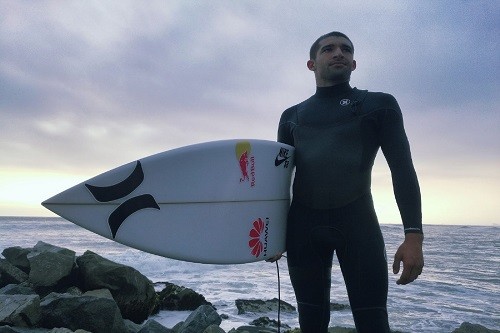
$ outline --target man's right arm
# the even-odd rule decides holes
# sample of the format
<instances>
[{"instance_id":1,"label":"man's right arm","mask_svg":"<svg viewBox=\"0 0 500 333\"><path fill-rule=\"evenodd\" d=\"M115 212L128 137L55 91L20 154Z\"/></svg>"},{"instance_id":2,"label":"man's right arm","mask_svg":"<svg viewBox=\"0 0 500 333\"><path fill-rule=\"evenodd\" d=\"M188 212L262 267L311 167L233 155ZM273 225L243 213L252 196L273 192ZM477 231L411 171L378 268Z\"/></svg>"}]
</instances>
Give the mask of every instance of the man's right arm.
<instances>
[{"instance_id":1,"label":"man's right arm","mask_svg":"<svg viewBox=\"0 0 500 333\"><path fill-rule=\"evenodd\" d=\"M283 112L281 116L279 124L278 129L277 141L283 143L294 146L293 132L293 128L296 124L296 114L295 107L291 107Z\"/></svg>"}]
</instances>

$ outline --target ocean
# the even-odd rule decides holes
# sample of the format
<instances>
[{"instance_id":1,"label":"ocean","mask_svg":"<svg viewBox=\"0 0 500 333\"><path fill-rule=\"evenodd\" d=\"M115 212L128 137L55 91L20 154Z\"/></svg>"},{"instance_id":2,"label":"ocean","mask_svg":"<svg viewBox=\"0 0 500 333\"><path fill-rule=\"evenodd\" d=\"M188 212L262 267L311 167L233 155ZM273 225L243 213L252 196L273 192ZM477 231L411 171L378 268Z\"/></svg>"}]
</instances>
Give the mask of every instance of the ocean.
<instances>
[{"instance_id":1,"label":"ocean","mask_svg":"<svg viewBox=\"0 0 500 333\"><path fill-rule=\"evenodd\" d=\"M500 329L500 226L446 226L424 225L426 237L424 244L425 265L423 273L418 280L407 286L396 285L396 276L391 273L392 258L403 237L402 227L398 225L382 225L388 255L389 285L388 310L392 329L408 332L451 332L465 321L494 329ZM41 241L74 250L79 256L88 249L111 260L134 267L154 282L169 282L190 288L201 294L217 308L218 313L228 315L221 325L225 331L244 325L263 315L277 320L277 313L237 315L235 299L261 299L266 300L278 297L277 269L275 264L264 262L239 265L213 265L189 263L165 258L139 251L106 239L60 218L20 217L0 217L0 252L5 248L13 246L30 247ZM349 304L338 263L334 261L331 298L332 303ZM281 289L281 299L295 306L295 301L287 270L286 257L279 261ZM188 317L189 312L163 311L153 317L168 328ZM352 316L349 310L332 311L330 326L354 327ZM298 327L297 314L281 313L281 321L291 327Z\"/></svg>"}]
</instances>

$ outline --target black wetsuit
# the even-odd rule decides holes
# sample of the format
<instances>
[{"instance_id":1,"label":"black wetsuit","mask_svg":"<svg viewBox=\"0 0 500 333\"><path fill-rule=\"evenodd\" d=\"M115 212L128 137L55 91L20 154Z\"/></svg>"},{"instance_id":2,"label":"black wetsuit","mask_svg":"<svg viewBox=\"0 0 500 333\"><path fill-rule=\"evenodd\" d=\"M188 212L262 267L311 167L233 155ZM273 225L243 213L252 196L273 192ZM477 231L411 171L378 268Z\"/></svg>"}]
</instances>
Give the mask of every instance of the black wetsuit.
<instances>
[{"instance_id":1,"label":"black wetsuit","mask_svg":"<svg viewBox=\"0 0 500 333\"><path fill-rule=\"evenodd\" d=\"M388 283L388 272L384 243L371 198L371 171L377 151L381 147L390 168L396 199L402 218L405 231L422 233L420 191L412 160L399 106L390 94L368 92L351 87L347 83L336 86L317 88L316 94L305 101L286 110L281 117L278 133L278 141L294 146L296 171L293 187L293 198L288 220L287 245L289 272L298 303L300 325L303 333L326 333L330 316L330 288L333 253L336 251L344 278L355 322L358 332L389 332L386 307Z\"/></svg>"}]
</instances>

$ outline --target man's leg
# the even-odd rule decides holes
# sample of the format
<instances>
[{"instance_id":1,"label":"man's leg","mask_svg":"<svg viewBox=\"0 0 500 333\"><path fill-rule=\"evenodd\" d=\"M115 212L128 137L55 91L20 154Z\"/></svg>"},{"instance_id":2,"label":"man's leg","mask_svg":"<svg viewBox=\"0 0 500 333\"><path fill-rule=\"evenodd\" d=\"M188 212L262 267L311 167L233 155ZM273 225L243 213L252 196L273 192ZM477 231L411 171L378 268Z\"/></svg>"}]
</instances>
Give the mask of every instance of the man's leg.
<instances>
[{"instance_id":1,"label":"man's leg","mask_svg":"<svg viewBox=\"0 0 500 333\"><path fill-rule=\"evenodd\" d=\"M294 289L297 301L299 317L299 321L302 333L326 333L328 330L328 326L330 319L330 303L331 267L324 267L316 265L312 266L289 267L290 278Z\"/></svg>"},{"instance_id":2,"label":"man's leg","mask_svg":"<svg viewBox=\"0 0 500 333\"><path fill-rule=\"evenodd\" d=\"M388 289L388 270L384 242L371 201L371 197L366 197L350 206L349 220L346 224L346 247L337 250L337 254L346 285L356 327L358 333L390 333L386 306Z\"/></svg>"},{"instance_id":3,"label":"man's leg","mask_svg":"<svg viewBox=\"0 0 500 333\"><path fill-rule=\"evenodd\" d=\"M290 277L295 293L298 306L300 328L303 333L327 333L330 315L331 264L332 265L333 252L318 251L316 246L317 242L313 240L312 233L316 226L325 217L318 212L293 203L289 215L287 235L287 259Z\"/></svg>"}]
</instances>

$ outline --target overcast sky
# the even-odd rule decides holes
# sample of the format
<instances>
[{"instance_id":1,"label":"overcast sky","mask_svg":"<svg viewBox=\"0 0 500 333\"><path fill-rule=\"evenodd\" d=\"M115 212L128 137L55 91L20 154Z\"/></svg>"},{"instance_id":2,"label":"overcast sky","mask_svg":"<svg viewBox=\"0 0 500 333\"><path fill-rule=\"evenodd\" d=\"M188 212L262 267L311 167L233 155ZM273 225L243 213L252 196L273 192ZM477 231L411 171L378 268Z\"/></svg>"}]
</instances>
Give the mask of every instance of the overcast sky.
<instances>
[{"instance_id":1,"label":"overcast sky","mask_svg":"<svg viewBox=\"0 0 500 333\"><path fill-rule=\"evenodd\" d=\"M62 190L55 180L74 178L80 181L127 162L169 149L194 143L231 138L253 138L275 140L278 120L283 110L309 97L315 90L314 75L306 68L309 46L320 35L335 30L345 32L354 43L357 66L350 84L364 90L389 92L396 97L402 109L424 198L424 223L500 224L500 98L499 69L500 1L484 1L194 1L0 1L0 215L43 215L39 202ZM383 210L384 200L392 196L383 159L374 170L374 185L380 189L378 210Z\"/></svg>"}]
</instances>

